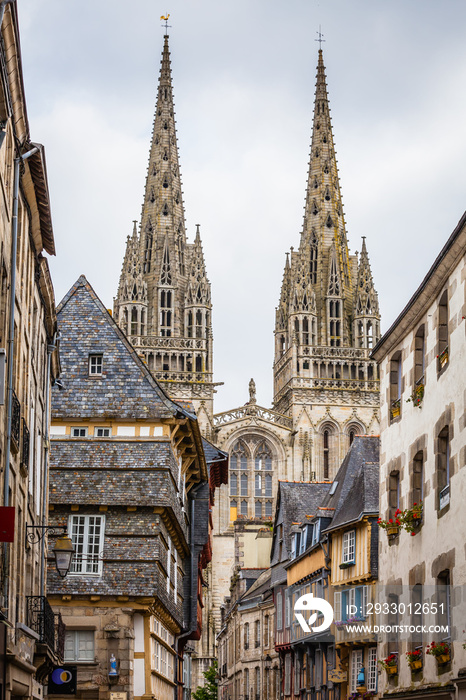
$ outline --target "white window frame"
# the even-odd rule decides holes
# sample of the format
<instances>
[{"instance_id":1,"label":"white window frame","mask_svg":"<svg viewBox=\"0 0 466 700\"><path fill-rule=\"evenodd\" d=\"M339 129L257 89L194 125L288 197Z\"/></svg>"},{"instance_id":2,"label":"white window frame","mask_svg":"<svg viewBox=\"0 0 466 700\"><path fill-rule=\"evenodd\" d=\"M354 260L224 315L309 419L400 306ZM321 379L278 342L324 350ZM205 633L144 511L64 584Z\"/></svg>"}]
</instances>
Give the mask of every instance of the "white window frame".
<instances>
[{"instance_id":1,"label":"white window frame","mask_svg":"<svg viewBox=\"0 0 466 700\"><path fill-rule=\"evenodd\" d=\"M78 426L72 426L71 429L71 437L87 437L88 435L88 427Z\"/></svg>"},{"instance_id":2,"label":"white window frame","mask_svg":"<svg viewBox=\"0 0 466 700\"><path fill-rule=\"evenodd\" d=\"M355 552L356 530L351 530L344 533L343 538L342 563L348 563L355 562Z\"/></svg>"},{"instance_id":3,"label":"white window frame","mask_svg":"<svg viewBox=\"0 0 466 700\"><path fill-rule=\"evenodd\" d=\"M334 593L334 619L336 622L342 620L342 595L341 591Z\"/></svg>"},{"instance_id":4,"label":"white window frame","mask_svg":"<svg viewBox=\"0 0 466 700\"><path fill-rule=\"evenodd\" d=\"M368 692L377 692L377 686L377 647L369 647L367 654L367 666L366 683Z\"/></svg>"},{"instance_id":5,"label":"white window frame","mask_svg":"<svg viewBox=\"0 0 466 700\"><path fill-rule=\"evenodd\" d=\"M360 670L363 665L363 651L360 649L351 651L351 665L350 688L350 693L356 693L357 681L357 677Z\"/></svg>"},{"instance_id":6,"label":"white window frame","mask_svg":"<svg viewBox=\"0 0 466 700\"><path fill-rule=\"evenodd\" d=\"M94 437L111 437L111 428L107 426L105 427L99 426L101 427L95 427L94 430Z\"/></svg>"},{"instance_id":7,"label":"white window frame","mask_svg":"<svg viewBox=\"0 0 466 700\"><path fill-rule=\"evenodd\" d=\"M102 376L103 372L103 353L90 353L89 356L89 361L88 368L89 376Z\"/></svg>"},{"instance_id":8,"label":"white window frame","mask_svg":"<svg viewBox=\"0 0 466 700\"><path fill-rule=\"evenodd\" d=\"M68 575L102 576L102 560L104 547L105 529L105 515L83 514L69 515L68 528L68 533L70 534L75 552ZM99 524L100 530L98 537L92 531ZM84 528L81 532L77 532L77 528Z\"/></svg>"},{"instance_id":9,"label":"white window frame","mask_svg":"<svg viewBox=\"0 0 466 700\"><path fill-rule=\"evenodd\" d=\"M65 632L65 639L64 662L81 662L94 663L95 659L95 630L75 630L67 628ZM70 637L72 638L73 653L71 657L67 652L67 650L71 645L69 643ZM92 641L92 649L90 649L83 651L82 644L88 644Z\"/></svg>"}]
</instances>

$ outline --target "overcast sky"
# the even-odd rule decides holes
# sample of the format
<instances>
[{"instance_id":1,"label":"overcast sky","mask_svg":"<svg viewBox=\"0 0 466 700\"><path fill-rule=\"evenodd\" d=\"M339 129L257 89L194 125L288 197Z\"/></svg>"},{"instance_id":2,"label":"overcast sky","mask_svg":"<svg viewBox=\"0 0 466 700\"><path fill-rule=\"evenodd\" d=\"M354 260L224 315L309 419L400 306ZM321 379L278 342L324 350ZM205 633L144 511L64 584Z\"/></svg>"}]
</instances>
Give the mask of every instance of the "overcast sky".
<instances>
[{"instance_id":1,"label":"overcast sky","mask_svg":"<svg viewBox=\"0 0 466 700\"><path fill-rule=\"evenodd\" d=\"M81 274L85 274L107 307L112 308L131 220L140 218L163 38L160 15L170 12L170 43L180 159L189 242L193 237L199 222L213 298L215 380L226 384L217 391L216 412L242 405L248 398L248 380L256 378L258 404L271 405L274 311L278 302L286 251L300 242L311 130L318 45L315 41L320 24L325 38L323 46L342 193L351 253L359 248L365 235L383 318L381 327L386 330L415 290L466 208L466 4L461 0L229 0L172 0L168 6L149 0L18 0L24 79L32 140L45 144L57 256L50 260L57 303Z\"/></svg>"}]
</instances>

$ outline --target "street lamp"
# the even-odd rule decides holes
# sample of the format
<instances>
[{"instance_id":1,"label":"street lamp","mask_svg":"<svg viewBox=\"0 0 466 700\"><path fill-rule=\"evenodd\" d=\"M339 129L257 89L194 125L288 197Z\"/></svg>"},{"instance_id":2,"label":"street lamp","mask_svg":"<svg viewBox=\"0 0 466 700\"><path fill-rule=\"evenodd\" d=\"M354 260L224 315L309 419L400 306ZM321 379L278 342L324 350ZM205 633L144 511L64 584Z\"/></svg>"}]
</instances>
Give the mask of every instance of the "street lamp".
<instances>
[{"instance_id":1,"label":"street lamp","mask_svg":"<svg viewBox=\"0 0 466 700\"><path fill-rule=\"evenodd\" d=\"M56 569L60 577L64 578L68 573L71 565L74 549L71 538L67 534L67 530L66 526L50 526L26 525L26 542L34 544L39 542L44 538L46 531L50 534L57 534L62 531L56 541L52 551L54 555Z\"/></svg>"}]
</instances>

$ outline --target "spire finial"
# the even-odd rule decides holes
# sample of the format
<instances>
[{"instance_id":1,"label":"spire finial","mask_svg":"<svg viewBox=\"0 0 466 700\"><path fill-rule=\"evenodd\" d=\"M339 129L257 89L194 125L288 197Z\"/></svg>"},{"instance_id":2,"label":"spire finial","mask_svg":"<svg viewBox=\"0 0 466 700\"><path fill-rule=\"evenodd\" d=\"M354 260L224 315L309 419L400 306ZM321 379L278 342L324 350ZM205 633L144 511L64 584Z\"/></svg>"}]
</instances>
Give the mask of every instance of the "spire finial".
<instances>
[{"instance_id":1,"label":"spire finial","mask_svg":"<svg viewBox=\"0 0 466 700\"><path fill-rule=\"evenodd\" d=\"M322 42L325 42L325 39L323 39L323 34L321 31L321 25L319 25L319 31L315 32L318 34L318 39L316 39L314 40L319 42L319 50L323 49L322 48Z\"/></svg>"},{"instance_id":2,"label":"spire finial","mask_svg":"<svg viewBox=\"0 0 466 700\"><path fill-rule=\"evenodd\" d=\"M161 15L160 19L165 21L165 35L168 36L168 30L169 26L171 29L171 25L168 25L168 20L170 16L171 15L167 13L166 16Z\"/></svg>"}]
</instances>

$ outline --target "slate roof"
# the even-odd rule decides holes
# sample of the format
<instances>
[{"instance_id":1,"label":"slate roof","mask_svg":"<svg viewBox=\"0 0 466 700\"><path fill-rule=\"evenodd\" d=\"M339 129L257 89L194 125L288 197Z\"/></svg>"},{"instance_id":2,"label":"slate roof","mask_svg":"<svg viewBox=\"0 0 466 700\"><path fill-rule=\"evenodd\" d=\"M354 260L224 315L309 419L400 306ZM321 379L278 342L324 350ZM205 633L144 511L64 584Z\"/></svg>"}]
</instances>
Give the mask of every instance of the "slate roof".
<instances>
[{"instance_id":1,"label":"slate roof","mask_svg":"<svg viewBox=\"0 0 466 700\"><path fill-rule=\"evenodd\" d=\"M53 441L51 445L51 462L49 496L51 504L93 504L153 506L158 505L171 506L174 494L173 479L167 476L167 469L176 472L177 467L169 442L118 442L87 440L79 441Z\"/></svg>"},{"instance_id":2,"label":"slate roof","mask_svg":"<svg viewBox=\"0 0 466 700\"><path fill-rule=\"evenodd\" d=\"M289 482L279 481L279 483L274 530L274 538L272 548L272 554L271 565L278 564L278 559L275 554L276 531L277 519L280 512L282 518L285 547L282 556L282 561L287 560L291 551L291 545L292 527L293 523L302 523L308 515L312 516L317 514L318 509L329 490L331 486L331 482Z\"/></svg>"},{"instance_id":3,"label":"slate roof","mask_svg":"<svg viewBox=\"0 0 466 700\"><path fill-rule=\"evenodd\" d=\"M240 603L245 603L257 597L268 593L270 596L272 593L270 585L271 577L271 568L262 571L258 577L246 592L240 599Z\"/></svg>"},{"instance_id":4,"label":"slate roof","mask_svg":"<svg viewBox=\"0 0 466 700\"><path fill-rule=\"evenodd\" d=\"M94 418L127 420L160 419L169 417L177 413L186 414L186 410L170 399L153 377L123 333L106 309L85 277L81 276L57 307L58 328L61 333L60 348L62 367L61 380L65 388L59 389L56 385L52 391L52 414L55 419L82 418ZM103 354L103 376L89 376L88 362L89 354Z\"/></svg>"},{"instance_id":5,"label":"slate roof","mask_svg":"<svg viewBox=\"0 0 466 700\"><path fill-rule=\"evenodd\" d=\"M332 521L324 532L329 532L350 523L356 522L365 514L377 514L379 507L379 436L355 436L354 440L339 469L333 483L337 483L334 494L326 496L321 505L326 508L334 508Z\"/></svg>"}]
</instances>

